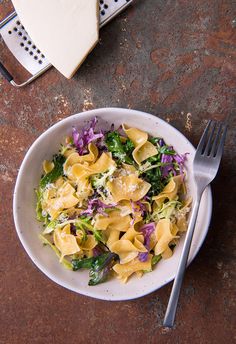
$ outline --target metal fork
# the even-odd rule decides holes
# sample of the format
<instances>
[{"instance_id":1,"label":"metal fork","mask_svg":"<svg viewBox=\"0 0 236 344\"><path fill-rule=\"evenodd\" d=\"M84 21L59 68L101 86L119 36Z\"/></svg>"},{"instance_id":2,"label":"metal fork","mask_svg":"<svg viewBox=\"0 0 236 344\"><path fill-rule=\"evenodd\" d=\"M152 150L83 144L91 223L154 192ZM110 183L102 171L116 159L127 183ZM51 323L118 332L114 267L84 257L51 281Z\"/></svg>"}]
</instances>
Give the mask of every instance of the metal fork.
<instances>
[{"instance_id":1,"label":"metal fork","mask_svg":"<svg viewBox=\"0 0 236 344\"><path fill-rule=\"evenodd\" d=\"M223 148L226 136L227 128L227 124L221 122L217 131L217 122L213 121L209 121L197 148L193 162L193 173L196 185L197 194L192 211L181 257L172 289L167 308L163 324L164 327L173 327L179 296L185 271L193 235L202 194L206 187L210 184L217 174L223 152Z\"/></svg>"}]
</instances>

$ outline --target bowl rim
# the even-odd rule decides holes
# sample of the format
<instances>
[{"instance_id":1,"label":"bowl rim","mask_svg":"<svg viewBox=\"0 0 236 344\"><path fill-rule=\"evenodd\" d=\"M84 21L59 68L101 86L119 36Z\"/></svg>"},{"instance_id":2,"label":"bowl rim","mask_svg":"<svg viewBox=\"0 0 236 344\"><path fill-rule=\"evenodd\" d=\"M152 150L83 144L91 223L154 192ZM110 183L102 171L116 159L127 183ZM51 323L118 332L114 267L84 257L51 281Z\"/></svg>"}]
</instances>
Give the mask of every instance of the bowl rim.
<instances>
[{"instance_id":1,"label":"bowl rim","mask_svg":"<svg viewBox=\"0 0 236 344\"><path fill-rule=\"evenodd\" d=\"M17 199L16 195L17 195L25 165L32 152L41 140L46 136L68 121L73 121L73 119L86 120L87 116L93 115L95 116L105 112L115 111L124 114L124 111L138 115L142 117L149 116L161 123L169 126L189 144L194 151L196 151L195 147L192 144L180 131L169 123L155 115L139 110L116 107L103 107L77 113L69 116L55 123L39 135L27 151L21 163L19 171L16 180L13 195L13 215L15 227L18 237L23 247L33 263L50 279L54 282L67 289L76 293L97 299L107 301L123 301L136 299L147 295L161 288L173 280L176 274L171 275L167 280L163 281L162 285L158 287L154 287L149 290L144 292L140 295L135 295L132 297L109 297L105 295L93 296L91 292L83 291L79 291L68 284L47 271L31 250L25 241L22 234L19 221L17 207L18 209ZM204 225L205 229L201 240L198 244L192 256L188 260L187 266L189 266L198 254L208 233L212 215L212 208L213 204L211 187L210 185L206 188L208 192L208 209Z\"/></svg>"}]
</instances>

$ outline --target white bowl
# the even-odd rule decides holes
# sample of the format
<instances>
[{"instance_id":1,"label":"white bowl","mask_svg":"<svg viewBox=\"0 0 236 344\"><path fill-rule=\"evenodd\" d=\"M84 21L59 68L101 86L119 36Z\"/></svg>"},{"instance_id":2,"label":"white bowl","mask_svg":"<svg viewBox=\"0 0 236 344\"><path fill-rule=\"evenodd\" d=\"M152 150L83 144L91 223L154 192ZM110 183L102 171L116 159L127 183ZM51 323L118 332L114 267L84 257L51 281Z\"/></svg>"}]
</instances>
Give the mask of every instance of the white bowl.
<instances>
[{"instance_id":1,"label":"white bowl","mask_svg":"<svg viewBox=\"0 0 236 344\"><path fill-rule=\"evenodd\" d=\"M142 112L133 110L116 108L103 108L89 111L71 116L55 124L42 134L33 144L26 155L19 171L15 188L13 205L15 226L21 242L29 256L39 269L55 282L75 292L92 297L105 300L126 300L140 297L156 290L172 280L175 274L183 245L184 239L183 236L176 247L173 256L169 259L160 261L153 272L144 274L143 278L131 277L127 284L123 284L114 278L102 284L95 286L88 286L88 271L73 272L65 269L59 262L54 252L48 246L44 247L39 239L38 235L42 229L42 225L36 220L35 209L36 199L34 190L38 185L42 171L42 161L50 158L59 150L60 144L66 136L71 134L72 126L81 128L96 115L99 119L98 128L109 128L113 122L117 128L122 122L146 131L151 135L163 137L168 144L172 144L178 153L188 152L187 175L188 192L194 199L195 189L192 173L192 162L195 150L191 143L177 130L164 121L152 115ZM212 211L212 199L210 187L208 187L203 195L196 226L189 258L189 264L199 251L207 233Z\"/></svg>"}]
</instances>

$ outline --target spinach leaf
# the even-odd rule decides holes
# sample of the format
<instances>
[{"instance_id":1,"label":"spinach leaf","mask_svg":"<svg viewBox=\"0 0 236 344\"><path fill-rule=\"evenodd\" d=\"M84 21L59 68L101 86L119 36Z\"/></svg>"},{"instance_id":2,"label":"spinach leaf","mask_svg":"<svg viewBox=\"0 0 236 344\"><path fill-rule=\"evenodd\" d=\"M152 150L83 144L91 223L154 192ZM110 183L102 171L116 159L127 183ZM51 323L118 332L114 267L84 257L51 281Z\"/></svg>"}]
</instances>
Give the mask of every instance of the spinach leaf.
<instances>
[{"instance_id":1,"label":"spinach leaf","mask_svg":"<svg viewBox=\"0 0 236 344\"><path fill-rule=\"evenodd\" d=\"M90 279L88 285L92 286L104 282L108 277L110 271L112 267L118 259L118 255L114 253L110 252L105 253L95 257L80 259L73 259L72 262L73 270L75 271L82 268L89 269L90 269L89 275Z\"/></svg>"},{"instance_id":2,"label":"spinach leaf","mask_svg":"<svg viewBox=\"0 0 236 344\"><path fill-rule=\"evenodd\" d=\"M56 181L59 177L63 175L63 165L65 161L65 157L59 154L58 155L54 155L53 159L54 167L52 171L46 174L41 178L40 183L40 188L43 189L45 188L48 183L52 183Z\"/></svg>"},{"instance_id":3,"label":"spinach leaf","mask_svg":"<svg viewBox=\"0 0 236 344\"><path fill-rule=\"evenodd\" d=\"M127 139L125 143L122 143L121 138L118 132L117 131L113 131L106 134L105 140L108 150L108 151L112 152L113 156L119 160L121 162L123 162L129 164L134 164L134 162L131 155L134 148L134 146L131 140Z\"/></svg>"},{"instance_id":4,"label":"spinach leaf","mask_svg":"<svg viewBox=\"0 0 236 344\"><path fill-rule=\"evenodd\" d=\"M90 279L88 285L92 286L103 282L107 279L112 267L115 263L116 259L117 261L119 256L114 253L110 252L101 255L97 257L96 258L93 263L92 269L90 271L89 275Z\"/></svg>"},{"instance_id":5,"label":"spinach leaf","mask_svg":"<svg viewBox=\"0 0 236 344\"><path fill-rule=\"evenodd\" d=\"M88 269L92 268L92 264L94 261L94 257L90 257L92 258L76 259L72 259L72 266L74 271L76 271L82 268L83 269Z\"/></svg>"}]
</instances>

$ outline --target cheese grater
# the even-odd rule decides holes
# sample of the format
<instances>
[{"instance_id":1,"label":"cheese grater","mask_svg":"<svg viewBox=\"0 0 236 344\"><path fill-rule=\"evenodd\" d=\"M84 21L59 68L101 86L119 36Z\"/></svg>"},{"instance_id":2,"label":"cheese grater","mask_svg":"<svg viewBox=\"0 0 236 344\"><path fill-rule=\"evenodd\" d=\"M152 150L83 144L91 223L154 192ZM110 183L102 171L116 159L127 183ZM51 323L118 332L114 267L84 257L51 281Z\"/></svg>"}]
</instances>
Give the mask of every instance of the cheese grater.
<instances>
[{"instance_id":1,"label":"cheese grater","mask_svg":"<svg viewBox=\"0 0 236 344\"><path fill-rule=\"evenodd\" d=\"M0 72L14 87L21 87L25 86L37 78L49 69L52 65L47 59L43 53L34 43L26 31L16 12L13 12L0 23L0 33L7 47L19 62L31 75L27 80L19 84L15 82L13 77L3 65L0 61ZM100 29L122 11L134 1L132 0L99 0L100 22Z\"/></svg>"}]
</instances>

